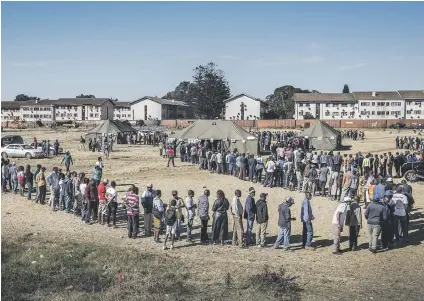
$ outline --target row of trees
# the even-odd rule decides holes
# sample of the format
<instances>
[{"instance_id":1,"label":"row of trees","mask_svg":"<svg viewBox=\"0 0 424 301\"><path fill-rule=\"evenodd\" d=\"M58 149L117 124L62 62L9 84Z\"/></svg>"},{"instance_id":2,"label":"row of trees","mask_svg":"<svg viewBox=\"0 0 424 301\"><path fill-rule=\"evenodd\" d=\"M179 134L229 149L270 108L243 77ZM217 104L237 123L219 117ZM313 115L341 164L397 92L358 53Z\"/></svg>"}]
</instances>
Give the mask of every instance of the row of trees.
<instances>
[{"instance_id":1,"label":"row of trees","mask_svg":"<svg viewBox=\"0 0 424 301\"><path fill-rule=\"evenodd\" d=\"M210 63L196 67L193 71L192 81L182 81L174 90L167 93L161 98L172 99L185 102L193 106L197 118L208 119L221 118L224 112L225 105L224 101L231 97L231 92L230 87L223 70L219 69L215 63L211 62ZM294 117L295 107L293 99L294 93L319 93L319 91L299 88L289 85L285 85L276 88L272 94L266 96L265 101L268 105L264 118L269 119L290 119ZM23 101L35 99L40 99L35 97L29 97L23 94L19 94L14 101ZM95 98L95 96L90 94L86 95L82 94L75 97L78 98ZM346 84L343 89L343 93L349 93L349 88ZM117 99L110 98L115 102Z\"/></svg>"}]
</instances>

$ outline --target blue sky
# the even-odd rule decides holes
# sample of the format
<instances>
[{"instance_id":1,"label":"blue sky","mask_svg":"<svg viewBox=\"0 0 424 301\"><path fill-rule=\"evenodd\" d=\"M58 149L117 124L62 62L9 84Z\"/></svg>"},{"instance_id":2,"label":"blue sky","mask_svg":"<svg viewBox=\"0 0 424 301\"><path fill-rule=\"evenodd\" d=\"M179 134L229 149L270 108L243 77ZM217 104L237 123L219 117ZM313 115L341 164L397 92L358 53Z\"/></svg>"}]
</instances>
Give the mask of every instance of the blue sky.
<instances>
[{"instance_id":1,"label":"blue sky","mask_svg":"<svg viewBox=\"0 0 424 301\"><path fill-rule=\"evenodd\" d=\"M78 94L93 94L99 97L115 97L122 101L131 101L146 95L161 97L184 80L190 80L195 66L213 61L225 72L233 95L243 92L262 99L280 85L288 85L325 92L340 92L346 82L353 91L363 91L409 89L424 89L424 2L335 2L150 2L2 2L1 71L1 100L13 100L17 94L23 93L44 98L73 97Z\"/></svg>"}]
</instances>

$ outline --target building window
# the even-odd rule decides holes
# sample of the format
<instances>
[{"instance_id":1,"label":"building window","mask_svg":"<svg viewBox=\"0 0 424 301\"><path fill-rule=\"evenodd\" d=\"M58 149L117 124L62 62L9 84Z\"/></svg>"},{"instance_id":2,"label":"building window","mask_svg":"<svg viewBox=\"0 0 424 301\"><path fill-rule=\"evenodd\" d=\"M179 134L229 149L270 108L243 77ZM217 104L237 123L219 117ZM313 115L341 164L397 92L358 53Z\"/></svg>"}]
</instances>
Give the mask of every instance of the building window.
<instances>
[{"instance_id":1,"label":"building window","mask_svg":"<svg viewBox=\"0 0 424 301\"><path fill-rule=\"evenodd\" d=\"M386 115L389 115L389 111L386 111Z\"/></svg>"},{"instance_id":2,"label":"building window","mask_svg":"<svg viewBox=\"0 0 424 301\"><path fill-rule=\"evenodd\" d=\"M349 105L345 104L341 104L341 107L347 107Z\"/></svg>"},{"instance_id":3,"label":"building window","mask_svg":"<svg viewBox=\"0 0 424 301\"><path fill-rule=\"evenodd\" d=\"M304 106L309 107L310 107L310 104L309 103Z\"/></svg>"},{"instance_id":4,"label":"building window","mask_svg":"<svg viewBox=\"0 0 424 301\"><path fill-rule=\"evenodd\" d=\"M299 107L303 107L303 103L299 103Z\"/></svg>"},{"instance_id":5,"label":"building window","mask_svg":"<svg viewBox=\"0 0 424 301\"><path fill-rule=\"evenodd\" d=\"M302 109L299 113L299 115L303 116L304 114L304 113Z\"/></svg>"},{"instance_id":6,"label":"building window","mask_svg":"<svg viewBox=\"0 0 424 301\"><path fill-rule=\"evenodd\" d=\"M339 112L333 112L332 114L333 118L335 116L339 116Z\"/></svg>"},{"instance_id":7,"label":"building window","mask_svg":"<svg viewBox=\"0 0 424 301\"><path fill-rule=\"evenodd\" d=\"M421 114L421 110L414 110L414 114Z\"/></svg>"},{"instance_id":8,"label":"building window","mask_svg":"<svg viewBox=\"0 0 424 301\"><path fill-rule=\"evenodd\" d=\"M375 115L375 111L371 111L371 115Z\"/></svg>"},{"instance_id":9,"label":"building window","mask_svg":"<svg viewBox=\"0 0 424 301\"><path fill-rule=\"evenodd\" d=\"M350 112L350 117L354 117L355 113L356 112Z\"/></svg>"},{"instance_id":10,"label":"building window","mask_svg":"<svg viewBox=\"0 0 424 301\"><path fill-rule=\"evenodd\" d=\"M375 102L372 102L371 105L374 106L375 106Z\"/></svg>"},{"instance_id":11,"label":"building window","mask_svg":"<svg viewBox=\"0 0 424 301\"><path fill-rule=\"evenodd\" d=\"M350 104L350 107L354 107L354 104Z\"/></svg>"},{"instance_id":12,"label":"building window","mask_svg":"<svg viewBox=\"0 0 424 301\"><path fill-rule=\"evenodd\" d=\"M90 117L92 118L93 117L93 113L90 113L89 116Z\"/></svg>"},{"instance_id":13,"label":"building window","mask_svg":"<svg viewBox=\"0 0 424 301\"><path fill-rule=\"evenodd\" d=\"M99 116L99 114L96 113L95 116L97 119Z\"/></svg>"},{"instance_id":14,"label":"building window","mask_svg":"<svg viewBox=\"0 0 424 301\"><path fill-rule=\"evenodd\" d=\"M326 103L325 106L326 107L330 107L330 104Z\"/></svg>"},{"instance_id":15,"label":"building window","mask_svg":"<svg viewBox=\"0 0 424 301\"><path fill-rule=\"evenodd\" d=\"M76 117L79 115L76 113L75 112L73 116Z\"/></svg>"},{"instance_id":16,"label":"building window","mask_svg":"<svg viewBox=\"0 0 424 301\"><path fill-rule=\"evenodd\" d=\"M330 112L328 111L326 111L325 114L325 116L330 116Z\"/></svg>"}]
</instances>

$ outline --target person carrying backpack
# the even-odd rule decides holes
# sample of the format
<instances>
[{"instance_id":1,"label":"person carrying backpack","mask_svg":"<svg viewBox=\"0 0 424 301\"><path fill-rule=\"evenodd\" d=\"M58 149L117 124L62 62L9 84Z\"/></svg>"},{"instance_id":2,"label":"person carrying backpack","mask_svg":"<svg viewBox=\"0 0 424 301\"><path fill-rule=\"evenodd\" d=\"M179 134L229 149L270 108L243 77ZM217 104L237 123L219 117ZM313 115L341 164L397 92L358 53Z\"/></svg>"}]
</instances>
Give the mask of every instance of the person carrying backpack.
<instances>
[{"instance_id":1,"label":"person carrying backpack","mask_svg":"<svg viewBox=\"0 0 424 301\"><path fill-rule=\"evenodd\" d=\"M170 248L172 251L175 238L175 235L177 226L177 222L176 209L177 211L176 204L176 200L172 199L170 203L170 207L168 209L165 214L166 232L166 234L164 242L163 249L166 250L167 248L166 244L169 237L170 235L171 237L171 244Z\"/></svg>"}]
</instances>

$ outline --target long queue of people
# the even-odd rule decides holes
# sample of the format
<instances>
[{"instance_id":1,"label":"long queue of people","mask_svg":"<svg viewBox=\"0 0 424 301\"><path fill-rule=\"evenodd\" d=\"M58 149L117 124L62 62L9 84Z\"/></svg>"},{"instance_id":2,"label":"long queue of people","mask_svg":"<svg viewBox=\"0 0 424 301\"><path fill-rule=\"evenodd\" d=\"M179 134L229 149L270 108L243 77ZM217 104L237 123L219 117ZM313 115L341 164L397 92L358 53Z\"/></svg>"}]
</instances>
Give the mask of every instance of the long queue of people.
<instances>
[{"instance_id":1,"label":"long queue of people","mask_svg":"<svg viewBox=\"0 0 424 301\"><path fill-rule=\"evenodd\" d=\"M397 136L395 140L396 148L397 149L406 149L412 151L418 151L423 152L424 150L424 139L421 138L417 136L415 138L411 136L407 137L401 137Z\"/></svg>"}]
</instances>

